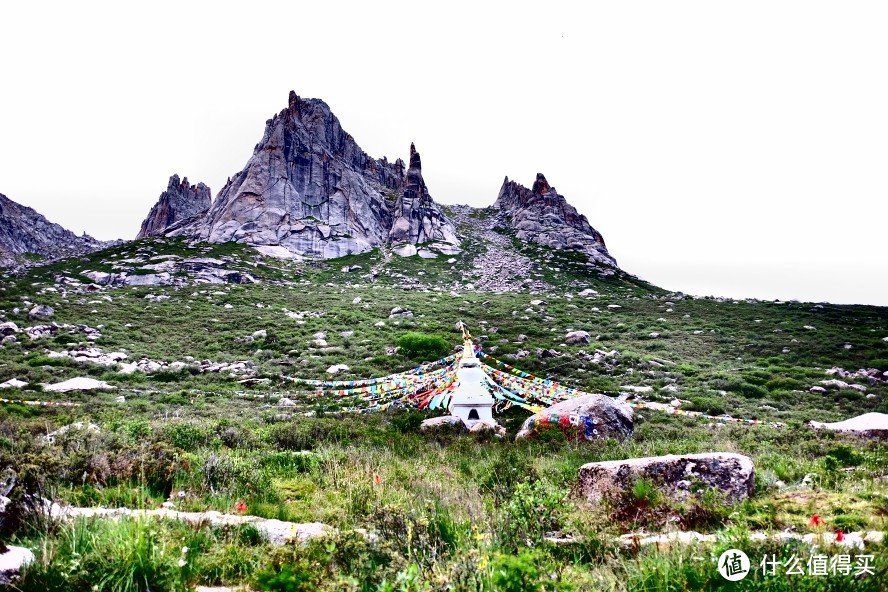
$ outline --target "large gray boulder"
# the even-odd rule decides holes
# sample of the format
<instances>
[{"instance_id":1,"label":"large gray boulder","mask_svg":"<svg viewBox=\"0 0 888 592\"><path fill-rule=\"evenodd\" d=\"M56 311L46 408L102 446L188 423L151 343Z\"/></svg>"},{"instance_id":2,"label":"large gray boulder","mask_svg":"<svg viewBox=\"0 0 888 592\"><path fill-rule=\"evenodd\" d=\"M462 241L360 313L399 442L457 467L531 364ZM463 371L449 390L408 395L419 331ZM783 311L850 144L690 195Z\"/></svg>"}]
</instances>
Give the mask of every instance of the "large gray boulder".
<instances>
[{"instance_id":1,"label":"large gray boulder","mask_svg":"<svg viewBox=\"0 0 888 592\"><path fill-rule=\"evenodd\" d=\"M130 286L142 286L165 285L172 283L172 277L170 273L164 272L162 273L154 274L128 275L124 280L125 285Z\"/></svg>"},{"instance_id":2,"label":"large gray boulder","mask_svg":"<svg viewBox=\"0 0 888 592\"><path fill-rule=\"evenodd\" d=\"M579 344L589 344L591 341L591 337L589 333L585 331L572 331L567 333L565 337L565 343L570 345Z\"/></svg>"},{"instance_id":3,"label":"large gray boulder","mask_svg":"<svg viewBox=\"0 0 888 592\"><path fill-rule=\"evenodd\" d=\"M733 453L701 453L703 454L671 455L589 463L582 466L578 474L580 491L588 501L595 503L605 498L617 497L631 488L634 481L639 478L651 479L669 498L681 500L711 488L723 494L728 501L737 502L750 496L754 489L754 465L749 457Z\"/></svg>"},{"instance_id":4,"label":"large gray boulder","mask_svg":"<svg viewBox=\"0 0 888 592\"><path fill-rule=\"evenodd\" d=\"M16 334L21 332L21 329L13 322L10 321L6 322L0 323L0 336L7 336Z\"/></svg>"},{"instance_id":5,"label":"large gray boulder","mask_svg":"<svg viewBox=\"0 0 888 592\"><path fill-rule=\"evenodd\" d=\"M597 394L589 394L555 404L528 418L522 425L521 429L516 436L516 440L531 438L539 431L554 426L562 430L569 438L579 440L592 440L606 438L623 439L632 435L634 428L634 415L630 406L606 396Z\"/></svg>"},{"instance_id":6,"label":"large gray boulder","mask_svg":"<svg viewBox=\"0 0 888 592\"><path fill-rule=\"evenodd\" d=\"M54 316L54 309L47 305L35 305L29 312L29 318L41 320L47 320Z\"/></svg>"},{"instance_id":7,"label":"large gray boulder","mask_svg":"<svg viewBox=\"0 0 888 592\"><path fill-rule=\"evenodd\" d=\"M871 412L841 422L827 423L812 421L810 423L811 427L818 429L823 429L855 434L863 437L882 438L888 439L888 414Z\"/></svg>"}]
</instances>

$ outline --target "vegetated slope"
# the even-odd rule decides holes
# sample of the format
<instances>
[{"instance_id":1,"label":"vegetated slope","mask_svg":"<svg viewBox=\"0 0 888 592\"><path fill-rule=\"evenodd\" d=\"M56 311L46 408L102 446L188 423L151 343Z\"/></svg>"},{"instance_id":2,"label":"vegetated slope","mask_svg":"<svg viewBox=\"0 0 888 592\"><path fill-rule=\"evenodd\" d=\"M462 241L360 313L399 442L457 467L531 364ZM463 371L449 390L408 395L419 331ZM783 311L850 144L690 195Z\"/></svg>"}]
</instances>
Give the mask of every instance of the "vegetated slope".
<instances>
[{"instance_id":1,"label":"vegetated slope","mask_svg":"<svg viewBox=\"0 0 888 592\"><path fill-rule=\"evenodd\" d=\"M411 364L407 359L391 351L399 334L414 330L444 336L455 345L460 343L453 324L464 320L488 353L532 372L568 382L591 392L619 393L622 385L651 386L655 396L687 399L688 407L754 418L838 418L853 412L884 410L885 382L860 378L862 390L829 387L825 393L811 393L833 366L853 371L886 366L886 316L883 308L790 302L782 303L691 298L665 292L622 272L604 276L592 273L580 254L526 244L489 228L494 210L450 210L466 240L464 253L444 259L400 258L379 250L324 263L283 261L263 256L249 247L232 243L191 246L181 238L139 241L35 270L9 283L0 296L0 310L6 319L28 326L26 299L55 307L54 321L104 326L97 348L125 351L131 360L145 357L169 363L191 358L249 359L272 390L285 386L281 372L318 379L331 364L344 363L353 368L345 377L379 376ZM187 267L172 273L176 285L136 288L88 287L90 280L78 274L81 270L140 273L140 265L198 256L224 261L230 269L256 277L259 283L248 285L194 283ZM54 347L53 342L20 340L0 350L9 363L0 377L25 369L35 381L47 378L42 369L24 361ZM583 329L591 334L590 344L564 346L566 332ZM137 378L87 366L123 388ZM618 362L603 365L590 362L596 350L619 352ZM198 388L206 377L182 374L183 387ZM81 369L55 365L53 375L74 375ZM388 318L395 306L414 313L410 318ZM318 331L326 334L327 348L312 345ZM268 334L258 342L243 338L263 329ZM176 382L154 386L173 389ZM542 350L553 350L550 357L541 357ZM138 379L153 385L150 375ZM67 279L85 284L72 287Z\"/></svg>"},{"instance_id":2,"label":"vegetated slope","mask_svg":"<svg viewBox=\"0 0 888 592\"><path fill-rule=\"evenodd\" d=\"M868 411L888 412L888 387L879 375L837 377L861 369L888 370L888 313L880 307L701 299L666 292L618 270L601 270L581 254L525 243L508 230L496 230L500 211L452 207L447 213L463 240L463 253L431 259L393 256L385 249L323 262L271 260L246 245L190 243L182 238L147 239L1 278L0 313L24 331L0 348L0 383L13 377L29 383L16 397L81 402L80 408L0 406L0 434L28 434L6 440L2 454L44 466L61 499L80 505L155 507L169 498L179 509L239 512L299 522L320 521L340 529L330 543L274 550L250 529L211 529L162 524L142 533L138 522L89 522L86 529L24 535L23 542L52 554L25 584L95 578L144 550L122 550L120 540L154 541L156 552L145 558L157 590L201 583L247 583L274 589L272 582L302 581L308 589L394 589L395 582L422 582L431 590L502 590L510 577L520 589L543 589L555 579L564 590L637 590L664 581L664 569L678 589L716 587L721 581L713 563L722 549L623 551L612 540L625 532L671 528L719 533L758 560L767 553L807 556L810 550L737 541L753 530L808 532L815 513L833 530L886 530L888 452L882 443L811 430L805 420L839 420ZM393 410L376 414L334 413L353 401L313 399L286 377L329 379L328 367L345 364L336 380L379 376L416 366L395 348L398 337L409 330L439 336L458 346L458 320L464 321L487 353L528 372L587 390L614 395L642 389L640 396L655 401L681 400L682 408L766 421L752 427L640 410L632 440L569 444L556 432L531 443L421 435L416 427L426 413ZM663 501L641 483L628 494L625 507L590 506L570 494L579 466L589 461L714 450L748 453L756 463L756 493L735 510L710 497L679 505ZM169 261L169 285L94 286L82 271L141 274ZM185 260L214 259L256 283L200 283ZM116 387L114 391L55 394L37 386L77 376L92 376ZM50 323L27 318L31 303L48 304L61 328L32 340L24 330ZM50 447L39 435L74 421L93 421L100 431L74 430ZM874 578L842 578L846 589L877 590L884 568ZM528 412L515 408L497 416L513 435ZM565 345L565 334L573 329L590 332L590 344ZM72 532L89 533L90 545L69 549ZM790 590L796 580L772 579L769 589ZM105 363L99 354L124 353L127 358ZM71 571L75 557L90 570ZM282 396L298 401L293 407L279 405ZM352 529L372 532L369 541Z\"/></svg>"}]
</instances>

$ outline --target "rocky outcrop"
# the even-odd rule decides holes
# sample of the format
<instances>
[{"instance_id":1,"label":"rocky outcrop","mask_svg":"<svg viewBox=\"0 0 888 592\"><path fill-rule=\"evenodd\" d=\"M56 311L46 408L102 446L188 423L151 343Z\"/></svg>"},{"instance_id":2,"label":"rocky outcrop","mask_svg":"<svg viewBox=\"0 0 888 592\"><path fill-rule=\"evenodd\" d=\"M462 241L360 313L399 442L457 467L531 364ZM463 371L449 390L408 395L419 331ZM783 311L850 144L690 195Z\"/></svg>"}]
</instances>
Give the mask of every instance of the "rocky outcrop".
<instances>
[{"instance_id":1,"label":"rocky outcrop","mask_svg":"<svg viewBox=\"0 0 888 592\"><path fill-rule=\"evenodd\" d=\"M590 263L616 268L616 261L608 252L601 234L592 227L585 216L581 214L550 186L543 174L538 173L532 188L528 189L506 177L493 207L500 210L500 226L513 229L521 240L535 243L559 250L570 250L585 253Z\"/></svg>"},{"instance_id":2,"label":"rocky outcrop","mask_svg":"<svg viewBox=\"0 0 888 592\"><path fill-rule=\"evenodd\" d=\"M610 438L623 439L632 435L634 428L634 415L630 406L606 396L597 394L588 394L555 404L527 418L516 436L516 440L531 438L540 430L550 427L561 429L567 437L577 440L592 440Z\"/></svg>"},{"instance_id":3,"label":"rocky outcrop","mask_svg":"<svg viewBox=\"0 0 888 592\"><path fill-rule=\"evenodd\" d=\"M79 236L57 224L51 222L31 208L21 205L0 193L0 267L11 267L29 263L28 255L38 255L41 262L46 262L57 259L81 255L110 246L117 243L99 241L86 234Z\"/></svg>"},{"instance_id":4,"label":"rocky outcrop","mask_svg":"<svg viewBox=\"0 0 888 592\"><path fill-rule=\"evenodd\" d=\"M421 173L421 159L413 144L410 145L410 163L407 173L405 186L395 203L393 210L393 224L388 238L395 248L407 244L444 243L438 247L448 254L458 251L451 248L459 243L453 225L441 212L429 194Z\"/></svg>"},{"instance_id":5,"label":"rocky outcrop","mask_svg":"<svg viewBox=\"0 0 888 592\"><path fill-rule=\"evenodd\" d=\"M187 177L181 180L175 173L169 180L167 190L162 193L142 224L136 239L162 235L173 230L178 226L185 224L204 214L209 210L212 200L210 188L202 183L191 185L188 181Z\"/></svg>"},{"instance_id":6,"label":"rocky outcrop","mask_svg":"<svg viewBox=\"0 0 888 592\"><path fill-rule=\"evenodd\" d=\"M736 453L702 453L704 454L671 455L589 463L582 466L579 471L579 489L589 502L597 503L605 498L617 497L631 488L635 480L642 478L652 481L660 490L673 499L681 500L702 493L709 488L717 490L729 501L738 502L750 496L754 489L754 467L750 458Z\"/></svg>"},{"instance_id":7,"label":"rocky outcrop","mask_svg":"<svg viewBox=\"0 0 888 592\"><path fill-rule=\"evenodd\" d=\"M422 179L418 154L412 148L410 169L405 172L404 161L370 158L345 131L327 104L318 99L303 99L291 91L288 106L267 122L265 132L244 169L229 179L206 214L197 221L172 228L163 233L171 236L182 235L215 243L237 241L256 246L280 246L295 254L329 258L364 252L392 241L412 245L429 241L441 241L441 252L453 251L457 243L455 229L430 198Z\"/></svg>"}]
</instances>

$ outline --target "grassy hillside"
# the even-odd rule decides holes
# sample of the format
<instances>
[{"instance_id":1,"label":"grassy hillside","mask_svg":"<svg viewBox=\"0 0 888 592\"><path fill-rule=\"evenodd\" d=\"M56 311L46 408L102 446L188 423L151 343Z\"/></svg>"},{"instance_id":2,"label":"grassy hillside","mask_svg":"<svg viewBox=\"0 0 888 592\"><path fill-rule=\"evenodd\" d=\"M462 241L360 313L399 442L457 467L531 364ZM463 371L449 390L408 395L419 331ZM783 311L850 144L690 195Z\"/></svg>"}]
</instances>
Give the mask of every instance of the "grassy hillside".
<instances>
[{"instance_id":1,"label":"grassy hillside","mask_svg":"<svg viewBox=\"0 0 888 592\"><path fill-rule=\"evenodd\" d=\"M727 584L715 570L717 556L732 545L746 550L754 564L766 554L811 556L805 544L750 542L751 532L886 530L888 513L888 450L883 442L809 429L807 420L836 421L870 411L888 413L888 382L860 377L842 378L847 387L823 385L831 368L888 370L888 310L878 307L701 299L668 293L625 274L604 275L580 257L519 244L506 234L497 237L513 254L495 254L485 211L452 212L467 237L464 254L430 260L401 258L379 251L322 263L273 261L242 245L192 245L171 239L136 242L2 278L0 314L23 329L47 322L27 319L32 302L54 307L52 322L71 326L32 341L25 333L0 348L0 382L15 378L29 383L5 397L81 403L78 408L0 404L1 461L43 496L82 506L156 507L171 497L178 509L234 512L241 502L249 514L296 522L322 521L338 530L325 542L274 548L249 528L190 527L173 522L84 521L53 528L29 520L6 539L39 549L38 563L27 573L21 589L185 589L196 584L248 584L259 590L662 590L715 589ZM513 408L497 418L510 432L506 439L419 433L423 412L396 409L374 414L336 414L352 401L307 399L287 377L325 379L330 365L349 365L336 380L381 376L417 365L395 346L407 331L439 336L455 347L461 342L455 323L464 321L489 355L536 374L588 391L616 396L632 387L651 387L640 396L652 401L680 400L684 409L765 421L765 425L728 424L643 410L636 414L636 435L628 442L567 443L557 430L531 442L514 443L512 437L528 412ZM590 506L573 492L578 467L590 461L705 451L741 452L756 462L756 494L734 509L709 495L678 505L639 484L620 504ZM251 284L201 284L180 268L171 273L180 285L94 288L83 271L154 273L144 268L168 258L212 257L259 281ZM614 538L642 530L657 532L679 529L722 535L714 546L622 549ZM119 367L51 355L85 347L127 354L122 363L157 362L152 371L121 373ZM107 382L114 390L50 394L39 385L85 375ZM747 589L825 589L824 579L756 576ZM828 584L842 590L878 590L880 579L833 576ZM72 422L92 422L98 429L72 429L49 445L41 436ZM566 332L588 330L591 344L563 345ZM242 364L236 371L210 371L204 362ZM881 579L886 576L885 546L874 550ZM101 337L91 343L78 324L99 330ZM296 407L278 407L281 396L304 401ZM618 352L603 363L593 361L595 351ZM493 277L506 291L481 290ZM390 319L395 306L414 314ZM822 516L824 527L811 527L812 514Z\"/></svg>"}]
</instances>

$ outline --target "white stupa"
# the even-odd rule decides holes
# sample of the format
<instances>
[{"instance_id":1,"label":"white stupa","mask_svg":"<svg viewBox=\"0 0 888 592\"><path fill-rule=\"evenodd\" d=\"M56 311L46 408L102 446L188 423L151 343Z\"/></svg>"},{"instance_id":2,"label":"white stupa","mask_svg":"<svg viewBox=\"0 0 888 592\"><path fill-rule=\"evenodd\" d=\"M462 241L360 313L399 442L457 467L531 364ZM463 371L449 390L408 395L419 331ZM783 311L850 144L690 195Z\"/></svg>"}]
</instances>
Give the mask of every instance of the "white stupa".
<instances>
[{"instance_id":1,"label":"white stupa","mask_svg":"<svg viewBox=\"0 0 888 592\"><path fill-rule=\"evenodd\" d=\"M457 387L451 396L449 408L451 415L458 417L470 428L480 421L492 420L492 408L495 401L489 392L486 386L488 379L475 353L471 337L463 325L464 346L457 373Z\"/></svg>"}]
</instances>

